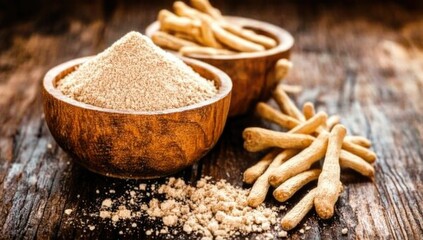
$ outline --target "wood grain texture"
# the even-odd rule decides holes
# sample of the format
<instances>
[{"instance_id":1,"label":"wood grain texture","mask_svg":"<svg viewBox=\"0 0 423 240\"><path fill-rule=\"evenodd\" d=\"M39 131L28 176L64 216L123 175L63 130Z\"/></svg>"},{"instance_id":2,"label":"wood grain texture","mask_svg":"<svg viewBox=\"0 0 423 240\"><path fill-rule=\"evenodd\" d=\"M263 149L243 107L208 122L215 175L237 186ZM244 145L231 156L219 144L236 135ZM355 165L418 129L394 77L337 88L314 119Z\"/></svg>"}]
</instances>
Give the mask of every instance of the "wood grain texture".
<instances>
[{"instance_id":1,"label":"wood grain texture","mask_svg":"<svg viewBox=\"0 0 423 240\"><path fill-rule=\"evenodd\" d=\"M423 7L421 3L408 1L402 3L336 2L293 3L278 1L271 2L243 1L243 3L222 0L215 3L225 14L245 16L267 21L287 29L295 36L296 44L292 56L294 69L287 78L287 83L300 84L306 89L296 97L297 104L313 101L318 111L325 110L330 114L339 114L350 133L364 135L373 141L373 148L378 156L375 181L371 182L350 171L344 171L341 180L346 186L336 206L334 219L326 221L318 220L313 210L301 224L306 223L312 228L301 235L298 227L289 233L291 239L418 239L423 235L423 149L423 31ZM118 239L120 228L114 228L105 223L99 223L95 231L85 233L83 229L66 224L65 209L72 208L78 213L96 202L98 197L105 197L104 190L112 186L120 193L129 185L142 182L112 179L91 173L72 162L71 157L58 147L50 134L43 118L41 99L41 83L43 75L49 68L72 58L91 55L102 50L130 30L142 30L155 19L158 10L170 7L171 1L116 2L112 1L75 2L43 4L42 8L36 4L27 3L30 9L15 9L17 5L6 4L1 13L0 44L0 239ZM251 115L230 119L221 138L213 150L198 163L176 175L191 181L208 174L217 180L223 178L241 187L242 172L259 159L262 154L251 154L242 149L242 130L246 127L258 126L278 129L275 125L260 121ZM294 195L288 202L288 210L304 195L311 186ZM145 238L145 228L140 228L125 236L135 238ZM143 220L138 224L148 227L158 223ZM269 194L267 203L278 205ZM348 235L341 235L341 228L348 228ZM175 239L186 239L191 236L180 234ZM99 195L95 194L96 189L102 190ZM256 235L246 236L252 240Z\"/></svg>"}]
</instances>

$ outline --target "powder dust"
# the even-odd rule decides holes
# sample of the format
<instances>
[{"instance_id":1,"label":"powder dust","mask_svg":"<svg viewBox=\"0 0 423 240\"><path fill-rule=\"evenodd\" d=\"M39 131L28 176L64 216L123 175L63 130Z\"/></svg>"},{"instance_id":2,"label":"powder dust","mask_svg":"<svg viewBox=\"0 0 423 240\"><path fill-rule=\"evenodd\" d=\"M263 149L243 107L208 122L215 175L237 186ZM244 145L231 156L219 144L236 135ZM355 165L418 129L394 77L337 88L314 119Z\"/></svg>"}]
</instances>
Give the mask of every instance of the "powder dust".
<instances>
[{"instance_id":1,"label":"powder dust","mask_svg":"<svg viewBox=\"0 0 423 240\"><path fill-rule=\"evenodd\" d=\"M212 81L207 80L202 77L180 59L156 46L149 38L137 32L130 32L116 42L109 48L83 64L76 70L58 82L58 89L68 96L76 100L99 107L119 110L156 111L177 108L190 105L207 100L216 94L217 90Z\"/></svg>"},{"instance_id":2,"label":"powder dust","mask_svg":"<svg viewBox=\"0 0 423 240\"><path fill-rule=\"evenodd\" d=\"M112 227L122 231L123 235L132 236L140 231L149 236L155 236L162 238L171 239L182 234L199 237L204 240L211 239L230 239L236 236L246 236L253 233L258 234L256 239L270 239L287 237L287 233L280 228L278 212L286 209L284 205L277 207L267 207L263 204L254 209L247 205L248 190L233 186L224 180L213 182L210 177L204 177L197 181L195 185L187 184L183 179L171 177L164 184L148 184L130 185L123 195L110 194L108 190L104 190L106 196L98 199L97 205L92 208L87 208L82 217L76 213L68 218L68 223L88 230L94 226L92 222L98 222L99 224L110 223Z\"/></svg>"}]
</instances>

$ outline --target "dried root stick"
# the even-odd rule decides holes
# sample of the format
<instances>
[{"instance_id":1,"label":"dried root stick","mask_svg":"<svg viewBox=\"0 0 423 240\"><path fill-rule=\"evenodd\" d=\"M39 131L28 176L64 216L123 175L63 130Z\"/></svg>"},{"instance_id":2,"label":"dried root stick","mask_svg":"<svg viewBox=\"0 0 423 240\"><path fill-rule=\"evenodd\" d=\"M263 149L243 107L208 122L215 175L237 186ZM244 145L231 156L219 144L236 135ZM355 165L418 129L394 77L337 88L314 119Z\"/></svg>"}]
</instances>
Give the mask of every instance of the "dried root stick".
<instances>
[{"instance_id":1,"label":"dried root stick","mask_svg":"<svg viewBox=\"0 0 423 240\"><path fill-rule=\"evenodd\" d=\"M346 136L345 139L345 141L349 141L350 142L361 146L366 148L370 148L372 144L370 140L365 137L361 136Z\"/></svg>"},{"instance_id":2,"label":"dried root stick","mask_svg":"<svg viewBox=\"0 0 423 240\"><path fill-rule=\"evenodd\" d=\"M279 132L262 128L256 127L247 128L243 131L244 147L247 151L254 152L260 151L269 148L274 147L285 148L291 148L300 149L308 147L313 141L314 137L304 134L299 134Z\"/></svg>"},{"instance_id":3,"label":"dried root stick","mask_svg":"<svg viewBox=\"0 0 423 240\"><path fill-rule=\"evenodd\" d=\"M362 158L368 162L371 163L375 162L376 158L377 158L376 154L372 151L366 148L359 145L346 140L346 141L343 142L342 149L346 150Z\"/></svg>"},{"instance_id":4,"label":"dried root stick","mask_svg":"<svg viewBox=\"0 0 423 240\"><path fill-rule=\"evenodd\" d=\"M293 65L292 62L287 59L283 58L277 61L275 67L275 79L279 80L283 80L291 69L292 69Z\"/></svg>"},{"instance_id":5,"label":"dried root stick","mask_svg":"<svg viewBox=\"0 0 423 240\"><path fill-rule=\"evenodd\" d=\"M303 106L303 113L306 119L308 119L314 116L315 112L315 108L313 103L311 102L306 102ZM317 129L316 132L316 133L320 133L322 131L327 131L327 119L322 125L322 126Z\"/></svg>"},{"instance_id":6,"label":"dried root stick","mask_svg":"<svg viewBox=\"0 0 423 240\"><path fill-rule=\"evenodd\" d=\"M271 173L269 177L269 181L272 186L276 187L290 178L310 168L312 164L320 159L325 155L327 147L328 141L328 133L322 132L313 142L311 145L292 158L285 162Z\"/></svg>"},{"instance_id":7,"label":"dried root stick","mask_svg":"<svg viewBox=\"0 0 423 240\"><path fill-rule=\"evenodd\" d=\"M322 112L317 114L316 116L309 121L301 122L298 120L285 114L281 113L267 104L262 102L259 102L256 108L256 112L260 117L264 119L275 123L284 128L290 129L290 133L296 133L309 134L313 132L323 124L326 122L327 116L326 114Z\"/></svg>"},{"instance_id":8,"label":"dried root stick","mask_svg":"<svg viewBox=\"0 0 423 240\"><path fill-rule=\"evenodd\" d=\"M309 119L313 117L315 115L315 111L314 104L311 102L306 102L305 104L304 102L303 109L303 114L305 118L305 119Z\"/></svg>"},{"instance_id":9,"label":"dried root stick","mask_svg":"<svg viewBox=\"0 0 423 240\"><path fill-rule=\"evenodd\" d=\"M152 41L158 46L174 50L178 50L182 48L182 47L186 47L191 46L189 47L194 47L198 46L198 45L190 41L178 38L165 32L160 31L156 31L152 36Z\"/></svg>"},{"instance_id":10,"label":"dried root stick","mask_svg":"<svg viewBox=\"0 0 423 240\"><path fill-rule=\"evenodd\" d=\"M364 137L358 136L345 136L342 146L342 150L343 149L351 153L360 157L370 163L371 163L375 162L377 157L375 153L367 148L371 146L371 141ZM329 118L326 122L328 126L327 128L321 128L319 127L316 132L320 133L321 132L326 132L328 128L329 129L333 129L332 124L339 122L339 116L335 115L334 115L330 117ZM312 115L311 114L310 110L305 110L310 112L310 114L308 113L306 114ZM306 104L304 104L304 108L306 106Z\"/></svg>"},{"instance_id":11,"label":"dried root stick","mask_svg":"<svg viewBox=\"0 0 423 240\"><path fill-rule=\"evenodd\" d=\"M246 170L243 175L243 182L250 184L254 183L266 170L275 158L281 151L280 149L274 149L268 153L259 161L257 163Z\"/></svg>"},{"instance_id":12,"label":"dried root stick","mask_svg":"<svg viewBox=\"0 0 423 240\"><path fill-rule=\"evenodd\" d=\"M364 137L358 136L346 136L344 140L341 148L351 153L360 157L370 163L371 163L375 162L377 157L375 153L367 148L371 146L371 141ZM327 129L332 129L334 125L338 124L340 121L340 117L337 115L333 115L327 119L327 127L326 129L322 128L317 129L317 132L327 131Z\"/></svg>"},{"instance_id":13,"label":"dried root stick","mask_svg":"<svg viewBox=\"0 0 423 240\"><path fill-rule=\"evenodd\" d=\"M263 46L252 42L237 36L225 30L210 16L188 6L184 3L180 1L176 1L173 5L175 11L178 15L187 17L193 19L199 19L206 22L210 23L213 32L215 36L219 41L232 48L238 51L247 52L264 51L265 49Z\"/></svg>"},{"instance_id":14,"label":"dried root stick","mask_svg":"<svg viewBox=\"0 0 423 240\"><path fill-rule=\"evenodd\" d=\"M221 44L216 41L218 40L216 40L211 27L211 23L208 21L201 21L201 28L200 26L201 37L206 46L208 46L214 48L221 49L223 48ZM230 52L229 50L228 52Z\"/></svg>"},{"instance_id":15,"label":"dried root stick","mask_svg":"<svg viewBox=\"0 0 423 240\"><path fill-rule=\"evenodd\" d=\"M290 130L289 133L293 133L310 134L316 131L320 126L326 122L327 118L327 114L323 112L319 112L319 113L315 115L309 119L307 121L303 122Z\"/></svg>"},{"instance_id":16,"label":"dried root stick","mask_svg":"<svg viewBox=\"0 0 423 240\"><path fill-rule=\"evenodd\" d=\"M270 152L262 159L256 164L245 171L244 176L244 182L249 183L253 182L262 174L273 159L280 151L279 149ZM321 124L326 121L326 117L327 115L323 113L320 113L308 121L302 123L288 133L300 133L305 134L309 133L314 132L317 127Z\"/></svg>"},{"instance_id":17,"label":"dried root stick","mask_svg":"<svg viewBox=\"0 0 423 240\"><path fill-rule=\"evenodd\" d=\"M260 101L256 108L256 112L260 117L264 119L275 123L284 128L291 129L295 128L301 123L299 120L281 113L267 104ZM345 140L344 139L343 149L347 150L354 154L358 155L367 161L373 163L376 159L375 153L357 144L351 142L347 136ZM324 129L319 127L315 130L318 132L328 132ZM329 120L325 121L329 123Z\"/></svg>"},{"instance_id":18,"label":"dried root stick","mask_svg":"<svg viewBox=\"0 0 423 240\"><path fill-rule=\"evenodd\" d=\"M182 16L190 18L194 20L199 20L203 21L214 22L213 18L212 17L193 8L192 8L183 2L181 1L175 1L173 5L174 10L175 12L178 16Z\"/></svg>"},{"instance_id":19,"label":"dried root stick","mask_svg":"<svg viewBox=\"0 0 423 240\"><path fill-rule=\"evenodd\" d=\"M158 19L159 17L160 25L160 29L164 31L177 32L179 32L194 36L195 35L199 34L201 23L200 21L191 19L186 17L181 17L177 16L170 12L165 10L162 10L159 14Z\"/></svg>"},{"instance_id":20,"label":"dried root stick","mask_svg":"<svg viewBox=\"0 0 423 240\"><path fill-rule=\"evenodd\" d=\"M192 46L185 46L187 47L182 47L179 51L180 54L185 56L196 55L211 55L209 56L218 55L230 55L235 54L234 52L224 49L218 49L210 47Z\"/></svg>"},{"instance_id":21,"label":"dried root stick","mask_svg":"<svg viewBox=\"0 0 423 240\"><path fill-rule=\"evenodd\" d=\"M225 30L218 24L217 23L213 23L211 27L215 36L219 41L233 49L237 50L241 52L250 52L263 51L266 49L261 45L257 44L240 37Z\"/></svg>"},{"instance_id":22,"label":"dried root stick","mask_svg":"<svg viewBox=\"0 0 423 240\"><path fill-rule=\"evenodd\" d=\"M211 39L205 39L202 34L205 34L200 31L201 26L201 22L205 22L209 25L210 25L214 22L213 18L210 16L204 13L200 12L195 9L190 7L183 2L179 1L175 1L173 5L174 10L177 15L183 17L191 19L193 21L199 22L199 27L194 30L198 30L198 32L194 32L192 35L195 37L196 41L197 41L203 45L209 46L211 41L214 41ZM209 36L210 33L206 33L206 37ZM203 24L203 32L205 31L204 26ZM220 43L215 43L218 44L220 47ZM211 26L207 27L211 29ZM214 40L214 35L213 38Z\"/></svg>"},{"instance_id":23,"label":"dried root stick","mask_svg":"<svg viewBox=\"0 0 423 240\"><path fill-rule=\"evenodd\" d=\"M163 9L159 11L158 16L158 21L161 22L166 18L171 17L177 16L176 15L169 11L165 9Z\"/></svg>"},{"instance_id":24,"label":"dried root stick","mask_svg":"<svg viewBox=\"0 0 423 240\"><path fill-rule=\"evenodd\" d=\"M295 118L300 121L305 121L305 119L302 113L301 112L292 101L290 98L282 88L281 86L278 86L274 92L273 97L279 106L282 112L283 112L290 116Z\"/></svg>"},{"instance_id":25,"label":"dried root stick","mask_svg":"<svg viewBox=\"0 0 423 240\"><path fill-rule=\"evenodd\" d=\"M186 40L193 42L198 42L197 40L197 36L190 35L185 33L175 32L173 35L178 38Z\"/></svg>"},{"instance_id":26,"label":"dried root stick","mask_svg":"<svg viewBox=\"0 0 423 240\"><path fill-rule=\"evenodd\" d=\"M371 178L373 177L375 172L374 167L363 159L347 151L343 150L341 150L340 159L340 163L341 167L345 168L349 168L359 173L364 176L370 177Z\"/></svg>"},{"instance_id":27,"label":"dried root stick","mask_svg":"<svg viewBox=\"0 0 423 240\"><path fill-rule=\"evenodd\" d=\"M320 169L312 169L314 170L309 170L301 173L295 176L290 178L279 186L274 190L273 195L275 199L281 202L285 202L286 201L290 198L300 189L305 185L310 182L318 179L319 175L320 175L321 171Z\"/></svg>"},{"instance_id":28,"label":"dried root stick","mask_svg":"<svg viewBox=\"0 0 423 240\"><path fill-rule=\"evenodd\" d=\"M256 111L257 115L264 119L275 123L284 128L291 129L295 127L300 124L300 121L292 117L282 113L273 108L267 104L262 102L261 102L257 104Z\"/></svg>"},{"instance_id":29,"label":"dried root stick","mask_svg":"<svg viewBox=\"0 0 423 240\"><path fill-rule=\"evenodd\" d=\"M257 163L248 169L244 173L244 182L249 183L253 183L266 169L275 157L281 150L280 149L276 149L267 154ZM312 118L305 122L292 129L287 133L295 133L308 134L314 132L316 128L326 121L327 114L323 113L319 113Z\"/></svg>"},{"instance_id":30,"label":"dried root stick","mask_svg":"<svg viewBox=\"0 0 423 240\"><path fill-rule=\"evenodd\" d=\"M255 43L259 44L267 49L274 48L277 44L277 42L272 38L268 37L264 35L258 34L251 30L245 29L241 27L229 24L229 23L224 22L220 22L221 26L227 31L240 37Z\"/></svg>"},{"instance_id":31,"label":"dried root stick","mask_svg":"<svg viewBox=\"0 0 423 240\"><path fill-rule=\"evenodd\" d=\"M200 11L205 13L209 15L220 23L224 29L230 32L248 40L262 45L267 48L271 48L276 46L277 44L275 40L269 37L255 33L254 31L244 29L240 27L228 24L222 15L220 11L212 6L208 0L191 0L192 6Z\"/></svg>"},{"instance_id":32,"label":"dried root stick","mask_svg":"<svg viewBox=\"0 0 423 240\"><path fill-rule=\"evenodd\" d=\"M342 184L340 180L340 168L339 159L343 140L346 134L346 128L341 125L336 125L332 130L329 137L327 150L321 173L318 180L317 193L314 202L317 214L323 219L328 219L333 216L335 203L337 202L340 192L342 188Z\"/></svg>"},{"instance_id":33,"label":"dried root stick","mask_svg":"<svg viewBox=\"0 0 423 240\"><path fill-rule=\"evenodd\" d=\"M205 13L209 15L216 20L220 21L224 21L224 19L221 13L218 9L213 7L208 0L191 0L191 5L198 10Z\"/></svg>"},{"instance_id":34,"label":"dried root stick","mask_svg":"<svg viewBox=\"0 0 423 240\"><path fill-rule=\"evenodd\" d=\"M281 221L281 226L283 230L288 231L296 227L311 209L312 209L314 200L317 192L316 193L316 189L317 188L313 189L309 192L283 217Z\"/></svg>"},{"instance_id":35,"label":"dried root stick","mask_svg":"<svg viewBox=\"0 0 423 240\"><path fill-rule=\"evenodd\" d=\"M333 115L329 117L327 121L327 130L330 131L335 125L340 123L340 116L336 115Z\"/></svg>"},{"instance_id":36,"label":"dried root stick","mask_svg":"<svg viewBox=\"0 0 423 240\"><path fill-rule=\"evenodd\" d=\"M287 149L278 154L273 161L269 166L265 172L257 179L252 187L248 196L247 201L248 205L252 207L256 207L262 203L263 203L268 192L270 185L268 180L270 173L284 162L299 152L299 150L293 149Z\"/></svg>"},{"instance_id":37,"label":"dried root stick","mask_svg":"<svg viewBox=\"0 0 423 240\"><path fill-rule=\"evenodd\" d=\"M280 85L283 90L287 93L294 94L298 94L303 91L303 90L302 86L298 85L290 85L281 83Z\"/></svg>"}]
</instances>

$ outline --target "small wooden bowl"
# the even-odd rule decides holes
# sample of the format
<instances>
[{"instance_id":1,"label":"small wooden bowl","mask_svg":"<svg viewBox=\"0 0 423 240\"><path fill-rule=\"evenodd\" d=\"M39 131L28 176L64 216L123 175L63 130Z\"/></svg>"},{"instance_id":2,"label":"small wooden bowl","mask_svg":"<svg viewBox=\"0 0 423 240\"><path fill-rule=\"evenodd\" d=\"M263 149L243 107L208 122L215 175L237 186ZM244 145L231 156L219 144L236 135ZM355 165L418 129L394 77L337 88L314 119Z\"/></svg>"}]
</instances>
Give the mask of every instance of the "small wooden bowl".
<instances>
[{"instance_id":1,"label":"small wooden bowl","mask_svg":"<svg viewBox=\"0 0 423 240\"><path fill-rule=\"evenodd\" d=\"M137 178L144 179L162 177L176 172L193 164L203 156L215 145L223 130L226 121L230 103L232 84L230 79L224 72L210 65L191 59L182 59L190 66L201 75L207 79L213 80L218 88L218 94L209 100L189 106L161 111L151 112L115 110L102 108L76 101L66 96L56 88L57 81L73 71L79 65L91 57L86 57L69 61L53 68L45 76L43 83L43 104L46 121L51 133L59 145L67 152L74 157L74 160L91 171L108 176L123 178Z\"/></svg>"},{"instance_id":2,"label":"small wooden bowl","mask_svg":"<svg viewBox=\"0 0 423 240\"><path fill-rule=\"evenodd\" d=\"M232 55L208 56L210 55L192 55L191 58L206 62L222 70L229 75L233 83L233 90L229 116L233 116L243 114L254 107L259 100L267 100L279 81L275 75L275 65L278 60L282 58L289 59L291 50L294 43L294 39L290 33L283 29L272 24L251 19L238 17L225 17L227 21L255 31L273 38L278 42L277 46L271 49L265 51L249 53L243 53ZM157 21L148 26L146 30L146 35L151 37L154 32L158 31L161 24Z\"/></svg>"}]
</instances>

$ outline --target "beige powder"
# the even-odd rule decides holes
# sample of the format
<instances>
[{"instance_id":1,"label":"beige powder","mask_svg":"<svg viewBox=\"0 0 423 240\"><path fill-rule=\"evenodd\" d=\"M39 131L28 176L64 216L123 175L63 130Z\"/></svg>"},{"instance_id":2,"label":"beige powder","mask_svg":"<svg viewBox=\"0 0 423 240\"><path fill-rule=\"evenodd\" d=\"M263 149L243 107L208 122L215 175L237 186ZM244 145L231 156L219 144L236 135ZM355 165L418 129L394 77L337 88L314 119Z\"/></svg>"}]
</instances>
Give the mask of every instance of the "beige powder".
<instances>
[{"instance_id":1,"label":"beige powder","mask_svg":"<svg viewBox=\"0 0 423 240\"><path fill-rule=\"evenodd\" d=\"M203 78L178 58L154 45L150 39L137 32L131 32L115 42L112 46L85 63L58 83L58 88L66 95L79 101L100 107L121 110L156 111L177 108L194 104L209 99L218 92L212 81Z\"/></svg>"},{"instance_id":2,"label":"beige powder","mask_svg":"<svg viewBox=\"0 0 423 240\"><path fill-rule=\"evenodd\" d=\"M188 184L182 179L178 179L171 177L166 183L158 186L150 185L149 188L154 197L147 203L141 204L139 210L136 210L129 214L122 216L122 210L130 211L123 205L118 205L117 209L103 204L99 214L102 219L106 215L101 212L106 211L110 214L105 218L109 218L114 222L130 218L134 219L146 215L152 220L160 219L163 223L163 227L149 233L159 236L160 235L172 235L175 233L169 233L169 228L174 229L178 227L188 234L198 234L204 237L204 239L226 239L236 235L242 235L250 233L264 233L264 239L273 239L271 232L278 230L279 224L277 224L277 207L271 208L261 205L256 208L252 208L247 205L247 201L248 191L234 186L223 180L214 183L210 181L210 177L204 177L197 182L195 187ZM129 208L132 202L139 202L139 197L142 192L146 190L146 186L144 185L137 190L127 190L129 199L123 197L123 201L119 200L113 201L119 204L129 204ZM135 195L130 193L134 191ZM268 235L272 237L265 237Z\"/></svg>"},{"instance_id":3,"label":"beige powder","mask_svg":"<svg viewBox=\"0 0 423 240\"><path fill-rule=\"evenodd\" d=\"M170 217L177 220L177 222L170 222L171 226L178 224L182 226L184 231L188 233L195 232L207 237L221 237L226 238L237 233L263 232L269 230L271 225L275 224L277 214L271 209L261 206L255 209L247 206L246 198L248 191L233 186L222 180L214 184L209 182L209 178L204 178L198 181L195 187L188 185L181 179L170 178L167 183L160 186L157 193L165 195L166 200L160 201L155 198L150 201L147 213L150 217L157 217L162 218L164 224L167 225L166 219Z\"/></svg>"},{"instance_id":4,"label":"beige powder","mask_svg":"<svg viewBox=\"0 0 423 240\"><path fill-rule=\"evenodd\" d=\"M77 211L68 216L67 223L86 229L95 222L105 224L114 229L122 230L124 236L132 237L140 231L160 239L172 239L183 234L199 237L204 240L211 239L230 239L235 236L247 236L251 233L257 234L255 239L271 239L287 237L288 233L281 229L279 215L281 210L287 209L284 205L276 206L270 208L262 204L256 208L252 208L247 205L248 190L234 186L224 180L213 182L210 177L203 177L193 185L186 183L183 179L170 177L166 182L154 183L128 184L126 191L116 191L116 194L111 194L104 188L105 197L98 198L94 206ZM154 227L144 225L146 222L154 223Z\"/></svg>"}]
</instances>

